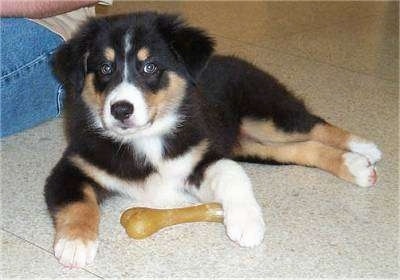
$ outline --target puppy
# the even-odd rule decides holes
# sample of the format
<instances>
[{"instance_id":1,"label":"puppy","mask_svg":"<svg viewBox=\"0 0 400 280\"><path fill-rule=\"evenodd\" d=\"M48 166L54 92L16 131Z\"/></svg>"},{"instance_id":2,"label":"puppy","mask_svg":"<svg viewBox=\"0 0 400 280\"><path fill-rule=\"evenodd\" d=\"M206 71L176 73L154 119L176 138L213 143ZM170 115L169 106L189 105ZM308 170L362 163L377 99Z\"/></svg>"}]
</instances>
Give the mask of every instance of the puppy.
<instances>
[{"instance_id":1,"label":"puppy","mask_svg":"<svg viewBox=\"0 0 400 280\"><path fill-rule=\"evenodd\" d=\"M88 21L73 38L58 49L54 61L55 72L66 89L65 116L68 145L62 157L48 178L45 187L45 198L55 226L54 253L64 266L83 267L93 261L98 245L99 204L113 193L124 193L144 203L157 207L173 206L191 197L201 202L219 202L223 205L226 231L230 239L244 247L256 246L262 242L265 228L261 209L254 196L250 180L237 161L303 165L320 168L354 184L364 187L372 186L376 180L374 165L382 156L375 144L332 125L308 111L304 105L273 77L247 62L231 56L212 56L214 41L203 30L188 26L177 16L146 12L126 15L97 18Z\"/></svg>"}]
</instances>

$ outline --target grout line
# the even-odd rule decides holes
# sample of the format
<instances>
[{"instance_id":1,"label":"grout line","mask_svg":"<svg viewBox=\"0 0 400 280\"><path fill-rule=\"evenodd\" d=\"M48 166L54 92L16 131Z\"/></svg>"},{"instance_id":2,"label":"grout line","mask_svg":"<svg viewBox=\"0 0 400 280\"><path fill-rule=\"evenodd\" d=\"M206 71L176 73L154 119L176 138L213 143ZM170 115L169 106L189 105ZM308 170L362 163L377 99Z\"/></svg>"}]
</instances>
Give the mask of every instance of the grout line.
<instances>
[{"instance_id":1,"label":"grout line","mask_svg":"<svg viewBox=\"0 0 400 280\"><path fill-rule=\"evenodd\" d=\"M53 256L53 253L46 249L30 241L25 239L26 238L21 237L18 235L14 233L9 231L2 227L1 230L21 240L30 244L39 249L44 251L52 256ZM90 271L85 268L81 268L79 269L83 270L88 273L101 279L104 279L104 277L102 277Z\"/></svg>"}]
</instances>

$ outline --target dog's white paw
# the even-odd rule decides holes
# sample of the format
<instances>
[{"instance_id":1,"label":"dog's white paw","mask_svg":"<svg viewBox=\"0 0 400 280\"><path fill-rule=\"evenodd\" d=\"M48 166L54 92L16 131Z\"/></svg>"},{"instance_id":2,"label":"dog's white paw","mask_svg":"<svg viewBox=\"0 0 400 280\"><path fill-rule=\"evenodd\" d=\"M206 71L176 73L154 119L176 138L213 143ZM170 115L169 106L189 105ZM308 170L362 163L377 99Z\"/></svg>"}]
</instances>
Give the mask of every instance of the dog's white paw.
<instances>
[{"instance_id":1,"label":"dog's white paw","mask_svg":"<svg viewBox=\"0 0 400 280\"><path fill-rule=\"evenodd\" d=\"M353 177L355 183L362 187L368 187L373 185L376 183L377 177L376 171L374 167L367 158L359 154L355 153L348 152L348 153L343 154L344 162L348 170Z\"/></svg>"},{"instance_id":2,"label":"dog's white paw","mask_svg":"<svg viewBox=\"0 0 400 280\"><path fill-rule=\"evenodd\" d=\"M367 157L371 164L373 164L380 160L382 156L382 152L379 149L375 143L361 139L357 138L355 138L350 141L348 145L350 150L353 152L358 153L366 157Z\"/></svg>"},{"instance_id":3,"label":"dog's white paw","mask_svg":"<svg viewBox=\"0 0 400 280\"><path fill-rule=\"evenodd\" d=\"M247 247L252 247L260 244L264 237L265 229L265 225L260 207L257 205L242 205L239 204L235 205L230 205L224 208L224 223L226 227L227 234L231 240L237 242L240 246Z\"/></svg>"},{"instance_id":4,"label":"dog's white paw","mask_svg":"<svg viewBox=\"0 0 400 280\"><path fill-rule=\"evenodd\" d=\"M55 255L59 262L66 267L75 268L81 268L93 263L97 251L98 245L98 241L84 241L80 239L70 240L62 238L55 242L54 251Z\"/></svg>"}]
</instances>

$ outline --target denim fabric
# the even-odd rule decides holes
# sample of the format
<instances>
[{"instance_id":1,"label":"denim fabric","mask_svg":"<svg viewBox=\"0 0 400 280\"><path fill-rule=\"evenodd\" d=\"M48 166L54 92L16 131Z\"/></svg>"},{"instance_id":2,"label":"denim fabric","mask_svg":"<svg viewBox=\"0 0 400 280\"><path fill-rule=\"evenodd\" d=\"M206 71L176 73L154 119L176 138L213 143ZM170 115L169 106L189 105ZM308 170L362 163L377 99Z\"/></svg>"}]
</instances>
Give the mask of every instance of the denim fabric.
<instances>
[{"instance_id":1,"label":"denim fabric","mask_svg":"<svg viewBox=\"0 0 400 280\"><path fill-rule=\"evenodd\" d=\"M0 89L1 100L0 107L0 117L1 121L0 132L0 136L7 136L31 127L60 114L63 89L54 76L50 64L50 59L55 50L63 41L61 37L42 26L29 20L21 18L2 18L0 23L1 29L1 66Z\"/></svg>"}]
</instances>

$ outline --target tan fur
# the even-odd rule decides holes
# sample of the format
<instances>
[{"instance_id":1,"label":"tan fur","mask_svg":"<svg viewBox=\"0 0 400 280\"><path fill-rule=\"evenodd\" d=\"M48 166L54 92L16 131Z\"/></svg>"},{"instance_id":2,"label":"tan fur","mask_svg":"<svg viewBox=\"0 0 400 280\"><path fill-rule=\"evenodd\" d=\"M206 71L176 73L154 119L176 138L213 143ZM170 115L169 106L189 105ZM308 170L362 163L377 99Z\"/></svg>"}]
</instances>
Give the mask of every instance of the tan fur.
<instances>
[{"instance_id":1,"label":"tan fur","mask_svg":"<svg viewBox=\"0 0 400 280\"><path fill-rule=\"evenodd\" d=\"M142 47L144 48L139 49L139 51L137 53L137 57L139 61L143 61L147 59L149 57L150 53L148 48Z\"/></svg>"},{"instance_id":2,"label":"tan fur","mask_svg":"<svg viewBox=\"0 0 400 280\"><path fill-rule=\"evenodd\" d=\"M146 183L146 181L138 180L136 181L123 179L111 174L104 170L94 165L78 155L74 155L68 158L71 162L87 176L92 179L100 185L109 190L115 190L120 192L132 194L136 191L142 192L142 188ZM197 145L192 147L189 152L191 157L191 163L193 167L202 159L204 155L207 151L209 146L209 140L203 140ZM185 156L186 154L181 155Z\"/></svg>"},{"instance_id":3,"label":"tan fur","mask_svg":"<svg viewBox=\"0 0 400 280\"><path fill-rule=\"evenodd\" d=\"M84 86L82 93L82 97L84 102L95 112L99 114L102 112L105 100L105 95L100 92L97 92L94 85L94 74L90 72L85 79Z\"/></svg>"},{"instance_id":4,"label":"tan fur","mask_svg":"<svg viewBox=\"0 0 400 280\"><path fill-rule=\"evenodd\" d=\"M207 140L202 140L199 144L193 147L192 147L191 151L195 162L199 162L203 157L206 152L208 151L209 145L209 140L205 139Z\"/></svg>"},{"instance_id":5,"label":"tan fur","mask_svg":"<svg viewBox=\"0 0 400 280\"><path fill-rule=\"evenodd\" d=\"M349 172L347 168L344 164L343 155L345 151L331 147L315 141L310 141L281 144L262 144L249 140L243 139L237 147L233 151L233 156L240 156L244 157L253 156L263 159L269 159L284 163L291 163L301 165L316 167L320 168L348 181L353 182L354 178Z\"/></svg>"},{"instance_id":6,"label":"tan fur","mask_svg":"<svg viewBox=\"0 0 400 280\"><path fill-rule=\"evenodd\" d=\"M265 143L272 142L289 142L304 141L309 139L309 134L293 133L288 133L283 131L276 127L272 121L265 121L257 120L250 118L243 118L241 127L242 133L261 142Z\"/></svg>"},{"instance_id":7,"label":"tan fur","mask_svg":"<svg viewBox=\"0 0 400 280\"><path fill-rule=\"evenodd\" d=\"M312 140L318 141L327 145L343 149L347 149L348 142L352 135L348 132L342 129L329 124L318 124L311 130L310 135Z\"/></svg>"},{"instance_id":8,"label":"tan fur","mask_svg":"<svg viewBox=\"0 0 400 280\"><path fill-rule=\"evenodd\" d=\"M104 55L106 59L112 62L116 61L115 60L115 50L110 47L107 47L104 51Z\"/></svg>"},{"instance_id":9,"label":"tan fur","mask_svg":"<svg viewBox=\"0 0 400 280\"><path fill-rule=\"evenodd\" d=\"M263 143L268 143L272 142L285 143L291 142L306 141L310 140L319 142L327 145L345 150L347 149L349 140L355 137L350 133L342 129L329 124L316 124L309 133L288 133L283 131L276 127L272 121L262 121L249 118L244 118L242 121L241 130L244 135L257 140Z\"/></svg>"},{"instance_id":10,"label":"tan fur","mask_svg":"<svg viewBox=\"0 0 400 280\"><path fill-rule=\"evenodd\" d=\"M146 102L150 109L150 115L155 116L156 114L163 115L168 112L174 110L178 107L182 100L184 96L186 88L186 81L174 72L168 72L169 82L168 87L159 91L155 93L149 93L145 95Z\"/></svg>"},{"instance_id":11,"label":"tan fur","mask_svg":"<svg viewBox=\"0 0 400 280\"><path fill-rule=\"evenodd\" d=\"M79 238L84 242L96 240L98 235L99 216L100 214L95 192L89 184L83 187L84 200L83 201L71 203L59 210L55 217L56 241L57 239L64 238L71 240Z\"/></svg>"},{"instance_id":12,"label":"tan fur","mask_svg":"<svg viewBox=\"0 0 400 280\"><path fill-rule=\"evenodd\" d=\"M113 175L102 169L97 167L84 159L78 155L74 155L69 158L69 160L87 176L95 181L99 184L101 184L99 178L99 177L110 178L118 182L118 184L127 186L128 187L132 186L132 182L125 180ZM106 186L102 186L106 188L108 187Z\"/></svg>"}]
</instances>

